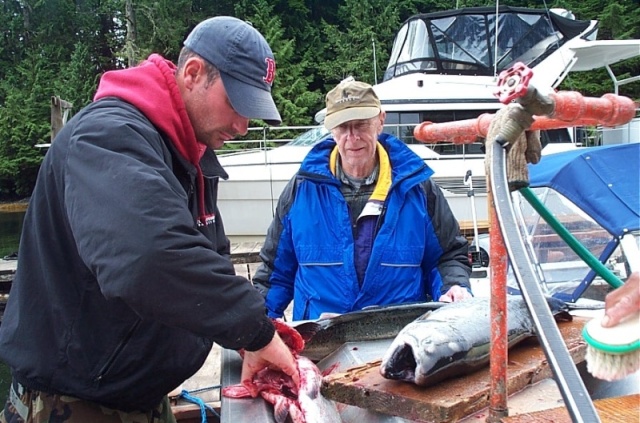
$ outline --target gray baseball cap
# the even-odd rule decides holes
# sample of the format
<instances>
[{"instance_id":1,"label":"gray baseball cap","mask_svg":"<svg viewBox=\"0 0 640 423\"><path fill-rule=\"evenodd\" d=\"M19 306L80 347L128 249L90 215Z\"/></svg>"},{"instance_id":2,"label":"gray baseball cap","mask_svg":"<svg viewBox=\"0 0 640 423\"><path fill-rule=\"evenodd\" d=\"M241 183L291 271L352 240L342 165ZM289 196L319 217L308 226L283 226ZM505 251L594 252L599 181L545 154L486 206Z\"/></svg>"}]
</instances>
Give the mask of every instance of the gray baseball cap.
<instances>
[{"instance_id":1,"label":"gray baseball cap","mask_svg":"<svg viewBox=\"0 0 640 423\"><path fill-rule=\"evenodd\" d=\"M270 125L279 125L282 120L271 95L271 89L275 76L276 68L275 61L272 51L264 37L252 26L246 22L233 17L220 16L207 19L196 26L184 41L185 46L218 68L226 91L230 101L235 111L246 118L263 120Z\"/></svg>"}]
</instances>

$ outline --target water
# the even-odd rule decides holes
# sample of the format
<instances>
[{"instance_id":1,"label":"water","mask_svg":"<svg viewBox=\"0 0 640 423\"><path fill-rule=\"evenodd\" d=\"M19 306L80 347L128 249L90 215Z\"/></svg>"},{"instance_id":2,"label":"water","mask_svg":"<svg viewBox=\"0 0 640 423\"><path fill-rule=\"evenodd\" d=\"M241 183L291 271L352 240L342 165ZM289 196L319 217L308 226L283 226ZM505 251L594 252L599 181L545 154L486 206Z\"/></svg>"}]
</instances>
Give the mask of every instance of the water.
<instances>
[{"instance_id":1,"label":"water","mask_svg":"<svg viewBox=\"0 0 640 423\"><path fill-rule=\"evenodd\" d=\"M0 258L12 253L18 251L19 240L22 228L23 219L25 214L24 210L17 212L0 212Z\"/></svg>"},{"instance_id":2,"label":"water","mask_svg":"<svg viewBox=\"0 0 640 423\"><path fill-rule=\"evenodd\" d=\"M18 211L16 212L0 212L0 258L18 251L19 242L25 211ZM11 380L10 370L4 363L0 361L0 409L4 408L5 401L7 396Z\"/></svg>"}]
</instances>

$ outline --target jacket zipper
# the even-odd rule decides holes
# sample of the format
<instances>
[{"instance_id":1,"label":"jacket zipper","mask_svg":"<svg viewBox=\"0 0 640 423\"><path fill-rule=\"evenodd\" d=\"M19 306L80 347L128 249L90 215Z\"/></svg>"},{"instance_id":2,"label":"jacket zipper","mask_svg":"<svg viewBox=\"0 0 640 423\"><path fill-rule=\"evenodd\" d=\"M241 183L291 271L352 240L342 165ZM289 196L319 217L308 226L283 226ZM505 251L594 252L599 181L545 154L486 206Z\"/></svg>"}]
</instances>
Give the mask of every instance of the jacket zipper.
<instances>
[{"instance_id":1,"label":"jacket zipper","mask_svg":"<svg viewBox=\"0 0 640 423\"><path fill-rule=\"evenodd\" d=\"M108 372L115 361L129 341L139 325L140 325L141 321L139 318L128 332L125 337L118 345L114 351L109 357L106 362L100 370L97 377L93 380L96 382L100 382L104 376Z\"/></svg>"},{"instance_id":2,"label":"jacket zipper","mask_svg":"<svg viewBox=\"0 0 640 423\"><path fill-rule=\"evenodd\" d=\"M423 167L419 169L407 175L406 175L391 186L387 194L387 199L385 199L382 210L379 216L377 221L376 226L374 233L374 238L376 237L381 227L387 212L388 200L389 194L392 190L396 186L402 182L403 180L407 179L420 172L425 168Z\"/></svg>"}]
</instances>

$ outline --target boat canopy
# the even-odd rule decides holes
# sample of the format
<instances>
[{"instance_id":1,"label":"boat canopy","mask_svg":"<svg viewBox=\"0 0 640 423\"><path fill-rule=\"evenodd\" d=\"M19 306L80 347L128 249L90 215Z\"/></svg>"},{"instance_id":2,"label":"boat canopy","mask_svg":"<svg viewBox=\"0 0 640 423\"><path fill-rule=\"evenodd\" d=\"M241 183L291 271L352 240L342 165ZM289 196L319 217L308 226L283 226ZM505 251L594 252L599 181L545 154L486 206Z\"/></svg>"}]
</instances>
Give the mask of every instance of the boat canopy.
<instances>
[{"instance_id":1,"label":"boat canopy","mask_svg":"<svg viewBox=\"0 0 640 423\"><path fill-rule=\"evenodd\" d=\"M591 31L587 30L594 22L575 20L570 13L562 9L544 10L501 6L497 9L490 7L477 7L414 15L404 22L395 38L388 66L384 75L384 81L403 75L416 72L440 74L495 76L519 61L531 68L541 61L569 40L587 32L586 36L595 38L597 26Z\"/></svg>"},{"instance_id":2,"label":"boat canopy","mask_svg":"<svg viewBox=\"0 0 640 423\"><path fill-rule=\"evenodd\" d=\"M640 143L635 142L627 144L581 148L565 152L544 156L538 164L529 166L531 187L550 187L567 198L615 237L623 237L626 233L640 230L640 181L638 177L638 159L640 155Z\"/></svg>"}]
</instances>

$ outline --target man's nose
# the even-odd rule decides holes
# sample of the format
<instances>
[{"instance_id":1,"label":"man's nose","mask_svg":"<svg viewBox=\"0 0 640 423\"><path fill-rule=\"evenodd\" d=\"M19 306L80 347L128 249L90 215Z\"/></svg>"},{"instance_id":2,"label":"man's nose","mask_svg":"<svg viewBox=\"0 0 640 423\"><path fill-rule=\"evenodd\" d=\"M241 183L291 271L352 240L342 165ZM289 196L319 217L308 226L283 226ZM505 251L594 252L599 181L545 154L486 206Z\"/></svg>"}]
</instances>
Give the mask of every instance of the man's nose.
<instances>
[{"instance_id":1,"label":"man's nose","mask_svg":"<svg viewBox=\"0 0 640 423\"><path fill-rule=\"evenodd\" d=\"M249 119L241 116L238 116L238 117L234 122L232 126L236 134L241 136L247 134L248 130Z\"/></svg>"},{"instance_id":2,"label":"man's nose","mask_svg":"<svg viewBox=\"0 0 640 423\"><path fill-rule=\"evenodd\" d=\"M357 127L349 126L347 129L346 135L351 138L359 138L359 131L355 128Z\"/></svg>"}]
</instances>

